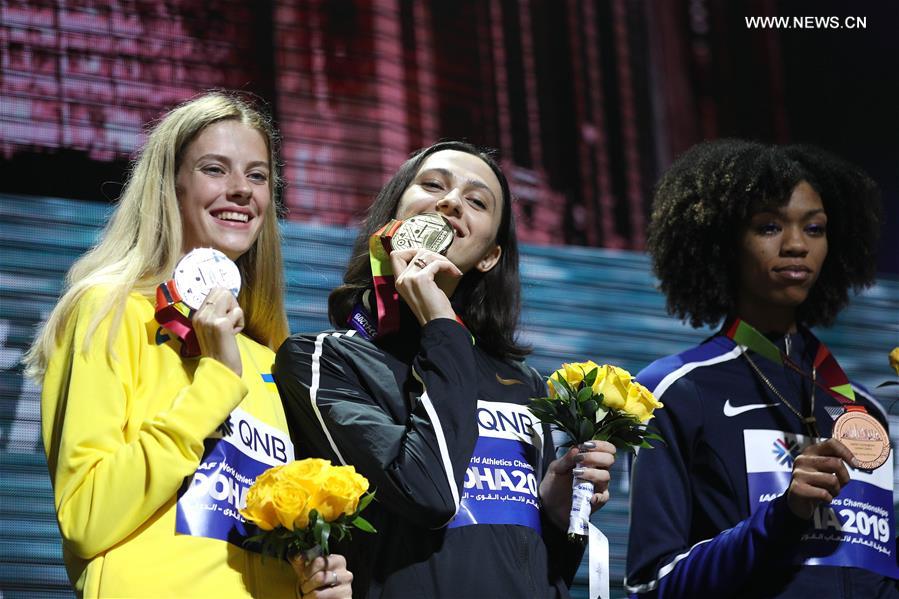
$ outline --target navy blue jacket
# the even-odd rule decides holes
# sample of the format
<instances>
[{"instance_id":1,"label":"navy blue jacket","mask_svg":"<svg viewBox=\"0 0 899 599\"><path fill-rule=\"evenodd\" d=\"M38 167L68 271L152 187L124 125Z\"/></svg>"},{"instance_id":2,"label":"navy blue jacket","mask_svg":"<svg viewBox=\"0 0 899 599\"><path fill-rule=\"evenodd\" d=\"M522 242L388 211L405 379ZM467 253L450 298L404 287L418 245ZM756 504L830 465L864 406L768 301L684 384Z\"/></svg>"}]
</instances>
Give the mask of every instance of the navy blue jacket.
<instances>
[{"instance_id":1,"label":"navy blue jacket","mask_svg":"<svg viewBox=\"0 0 899 599\"><path fill-rule=\"evenodd\" d=\"M640 452L634 462L626 587L632 597L867 597L897 597L896 582L868 570L845 567L793 565L791 557L800 536L811 524L791 514L784 494L750 514L744 430L770 430L807 435L804 425L756 376L734 342L720 334L683 353L656 361L636 377L666 405L656 412L654 421L668 445ZM752 352L754 361L781 393L807 414L810 384L807 379ZM810 352L818 344L809 331L772 341L810 370ZM815 413L821 436L831 437L834 417L843 411L836 400L820 389L816 392ZM861 388L855 388L857 399L886 426L884 413ZM772 452L771 445L751 451Z\"/></svg>"}]
</instances>

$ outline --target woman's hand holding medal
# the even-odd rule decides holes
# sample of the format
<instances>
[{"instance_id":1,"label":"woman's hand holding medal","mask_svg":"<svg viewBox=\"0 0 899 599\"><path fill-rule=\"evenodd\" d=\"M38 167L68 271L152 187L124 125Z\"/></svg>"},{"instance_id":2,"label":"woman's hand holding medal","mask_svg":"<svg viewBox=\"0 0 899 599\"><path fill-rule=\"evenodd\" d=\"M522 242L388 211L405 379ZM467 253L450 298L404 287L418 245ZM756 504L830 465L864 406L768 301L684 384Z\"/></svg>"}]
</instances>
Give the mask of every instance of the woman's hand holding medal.
<instances>
[{"instance_id":1,"label":"woman's hand holding medal","mask_svg":"<svg viewBox=\"0 0 899 599\"><path fill-rule=\"evenodd\" d=\"M241 287L241 279L238 267L223 253L212 248L197 248L183 256L176 266L172 279L160 285L157 291L156 320L182 340L182 357L206 356L216 359L227 366L238 375L242 375L242 366L235 336L245 327L244 314L236 299Z\"/></svg>"},{"instance_id":2,"label":"woman's hand holding medal","mask_svg":"<svg viewBox=\"0 0 899 599\"><path fill-rule=\"evenodd\" d=\"M455 313L449 300L448 290L454 289L462 273L451 261L441 254L421 248L395 250L389 254L393 270L396 275L395 284L397 291L412 311L422 326L434 319L441 318L455 319Z\"/></svg>"},{"instance_id":3,"label":"woman's hand holding medal","mask_svg":"<svg viewBox=\"0 0 899 599\"><path fill-rule=\"evenodd\" d=\"M216 287L210 291L203 303L192 317L192 324L199 344L201 355L213 358L227 366L239 376L242 375L242 364L235 336L242 331L244 326L244 314L232 292L222 287Z\"/></svg>"},{"instance_id":4,"label":"woman's hand holding medal","mask_svg":"<svg viewBox=\"0 0 899 599\"><path fill-rule=\"evenodd\" d=\"M814 444L806 448L794 461L792 477L787 493L788 505L793 513L802 519L810 519L820 503L828 503L838 496L842 489L851 480L845 463L855 464L856 460L851 451L842 443L835 439L829 439L823 442Z\"/></svg>"}]
</instances>

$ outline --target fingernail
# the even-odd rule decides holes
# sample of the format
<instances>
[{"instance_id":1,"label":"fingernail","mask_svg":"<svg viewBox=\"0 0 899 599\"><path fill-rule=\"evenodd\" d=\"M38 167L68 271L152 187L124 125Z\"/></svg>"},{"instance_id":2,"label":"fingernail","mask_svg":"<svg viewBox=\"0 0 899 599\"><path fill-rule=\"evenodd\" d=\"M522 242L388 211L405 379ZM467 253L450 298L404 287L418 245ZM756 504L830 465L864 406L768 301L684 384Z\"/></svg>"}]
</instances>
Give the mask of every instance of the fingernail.
<instances>
[{"instance_id":1,"label":"fingernail","mask_svg":"<svg viewBox=\"0 0 899 599\"><path fill-rule=\"evenodd\" d=\"M585 471L585 468L581 467L577 467L579 468L573 468L572 473L575 477L579 477L583 475Z\"/></svg>"},{"instance_id":2,"label":"fingernail","mask_svg":"<svg viewBox=\"0 0 899 599\"><path fill-rule=\"evenodd\" d=\"M580 451L581 450L585 450L597 448L595 443L591 441L588 441L583 443L579 446Z\"/></svg>"},{"instance_id":3,"label":"fingernail","mask_svg":"<svg viewBox=\"0 0 899 599\"><path fill-rule=\"evenodd\" d=\"M578 454L574 457L574 461L577 463L580 463L584 461L585 457L583 454Z\"/></svg>"}]
</instances>

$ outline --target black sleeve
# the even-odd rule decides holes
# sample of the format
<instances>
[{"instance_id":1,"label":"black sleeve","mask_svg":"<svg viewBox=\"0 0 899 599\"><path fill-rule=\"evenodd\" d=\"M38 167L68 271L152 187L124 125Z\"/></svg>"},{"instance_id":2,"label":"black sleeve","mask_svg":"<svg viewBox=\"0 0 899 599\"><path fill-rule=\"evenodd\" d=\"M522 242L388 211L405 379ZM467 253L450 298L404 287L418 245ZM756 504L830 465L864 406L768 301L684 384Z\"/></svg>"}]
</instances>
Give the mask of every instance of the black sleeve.
<instances>
[{"instance_id":1,"label":"black sleeve","mask_svg":"<svg viewBox=\"0 0 899 599\"><path fill-rule=\"evenodd\" d=\"M273 371L297 447L308 449L310 455L327 456L339 463L351 464L368 479L381 506L418 525L436 529L447 524L457 512L465 473L477 439L477 385L474 351L468 331L453 320L437 319L422 328L419 350L412 363L413 376L422 384L420 396L401 388L393 371L385 364L384 354L372 343L335 332L290 337L278 351Z\"/></svg>"}]
</instances>

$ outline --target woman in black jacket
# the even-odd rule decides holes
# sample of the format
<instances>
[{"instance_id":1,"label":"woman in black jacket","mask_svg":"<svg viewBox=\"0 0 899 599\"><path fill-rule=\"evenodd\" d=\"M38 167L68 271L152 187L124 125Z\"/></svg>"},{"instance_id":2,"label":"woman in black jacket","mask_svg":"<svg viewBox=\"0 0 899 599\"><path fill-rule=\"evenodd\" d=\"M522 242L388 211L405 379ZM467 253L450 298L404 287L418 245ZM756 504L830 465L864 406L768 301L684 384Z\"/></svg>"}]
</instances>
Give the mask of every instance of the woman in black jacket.
<instances>
[{"instance_id":1,"label":"woman in black jacket","mask_svg":"<svg viewBox=\"0 0 899 599\"><path fill-rule=\"evenodd\" d=\"M343 285L329 297L329 316L338 330L291 337L279 351L274 370L299 452L351 464L370 480L378 498L367 513L379 533L371 535L356 534L346 552L355 577L354 594L363 597L565 597L583 550L566 539L573 473L594 483L594 508L608 501L609 468L614 460L614 447L602 441L575 448L556 461L550 433L525 409L529 398L547 394L543 380L522 361L528 350L516 341L520 291L517 247L509 188L504 175L490 156L463 142L441 142L416 153L381 190L358 237ZM378 230L393 218L402 220L423 213L438 213L452 226L454 240L444 255L427 249L398 249L380 256ZM392 305L391 271L399 301Z\"/></svg>"}]
</instances>

